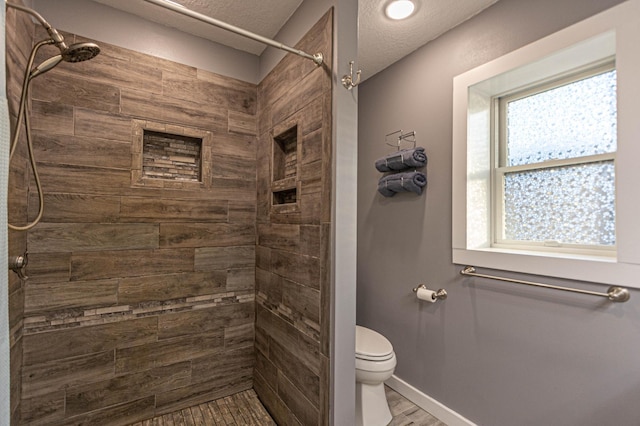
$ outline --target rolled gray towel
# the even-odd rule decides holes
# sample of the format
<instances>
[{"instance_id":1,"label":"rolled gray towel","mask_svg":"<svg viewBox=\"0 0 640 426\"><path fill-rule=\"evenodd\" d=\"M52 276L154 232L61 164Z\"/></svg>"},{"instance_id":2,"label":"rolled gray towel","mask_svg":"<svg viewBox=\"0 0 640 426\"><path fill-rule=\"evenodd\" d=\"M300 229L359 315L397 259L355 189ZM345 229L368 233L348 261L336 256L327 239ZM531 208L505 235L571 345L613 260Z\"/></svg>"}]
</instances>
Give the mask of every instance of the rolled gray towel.
<instances>
[{"instance_id":1,"label":"rolled gray towel","mask_svg":"<svg viewBox=\"0 0 640 426\"><path fill-rule=\"evenodd\" d=\"M425 173L415 171L411 172L397 173L384 176L379 179L378 190L384 197L391 197L400 192L413 192L421 196L423 187L427 185L427 179Z\"/></svg>"},{"instance_id":2,"label":"rolled gray towel","mask_svg":"<svg viewBox=\"0 0 640 426\"><path fill-rule=\"evenodd\" d=\"M399 171L411 168L424 167L427 162L427 157L424 151L425 151L423 147L418 147L414 148L400 150L386 156L375 161L375 165L376 169L381 172Z\"/></svg>"}]
</instances>

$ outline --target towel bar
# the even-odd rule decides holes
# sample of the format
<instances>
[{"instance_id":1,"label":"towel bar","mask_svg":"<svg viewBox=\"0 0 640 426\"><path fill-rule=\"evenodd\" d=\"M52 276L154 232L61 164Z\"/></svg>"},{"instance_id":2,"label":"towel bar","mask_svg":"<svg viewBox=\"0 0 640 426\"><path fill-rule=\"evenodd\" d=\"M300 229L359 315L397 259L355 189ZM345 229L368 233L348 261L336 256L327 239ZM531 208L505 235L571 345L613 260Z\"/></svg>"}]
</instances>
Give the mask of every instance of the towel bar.
<instances>
[{"instance_id":1,"label":"towel bar","mask_svg":"<svg viewBox=\"0 0 640 426\"><path fill-rule=\"evenodd\" d=\"M591 295L605 297L614 302L625 302L629 300L630 296L628 289L621 287L613 286L608 289L607 293L598 292L572 288L539 283L501 277L476 273L475 267L471 266L467 266L459 272L461 275L472 276L497 280L513 283L521 284L552 289Z\"/></svg>"}]
</instances>

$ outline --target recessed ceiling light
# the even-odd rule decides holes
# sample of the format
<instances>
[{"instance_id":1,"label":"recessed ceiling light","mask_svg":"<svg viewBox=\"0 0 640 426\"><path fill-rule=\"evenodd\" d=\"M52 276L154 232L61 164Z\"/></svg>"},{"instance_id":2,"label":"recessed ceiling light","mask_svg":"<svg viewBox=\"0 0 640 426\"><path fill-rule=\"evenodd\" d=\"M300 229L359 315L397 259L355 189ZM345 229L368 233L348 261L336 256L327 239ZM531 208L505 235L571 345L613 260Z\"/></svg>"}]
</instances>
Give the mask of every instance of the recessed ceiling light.
<instances>
[{"instance_id":1,"label":"recessed ceiling light","mask_svg":"<svg viewBox=\"0 0 640 426\"><path fill-rule=\"evenodd\" d=\"M395 20L399 20L404 19L410 16L414 11L415 7L414 3L410 0L395 0L390 3L386 8L385 12L388 17Z\"/></svg>"}]
</instances>

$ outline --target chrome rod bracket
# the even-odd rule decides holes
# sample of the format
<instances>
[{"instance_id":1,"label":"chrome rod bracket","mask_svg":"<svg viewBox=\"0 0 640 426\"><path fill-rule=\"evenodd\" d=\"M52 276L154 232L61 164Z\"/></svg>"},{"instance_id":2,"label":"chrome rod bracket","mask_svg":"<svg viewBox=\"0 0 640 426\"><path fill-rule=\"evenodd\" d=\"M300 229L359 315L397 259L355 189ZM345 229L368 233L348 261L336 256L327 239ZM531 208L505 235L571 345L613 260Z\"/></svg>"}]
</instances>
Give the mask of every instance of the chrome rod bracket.
<instances>
[{"instance_id":1,"label":"chrome rod bracket","mask_svg":"<svg viewBox=\"0 0 640 426\"><path fill-rule=\"evenodd\" d=\"M313 57L313 62L318 66L322 66L324 61L324 57L323 53L319 52L317 53L312 55Z\"/></svg>"},{"instance_id":2,"label":"chrome rod bracket","mask_svg":"<svg viewBox=\"0 0 640 426\"><path fill-rule=\"evenodd\" d=\"M630 294L629 289L621 287L613 286L608 289L607 293L608 295L608 299L613 302L627 302L630 298Z\"/></svg>"},{"instance_id":3,"label":"chrome rod bracket","mask_svg":"<svg viewBox=\"0 0 640 426\"><path fill-rule=\"evenodd\" d=\"M350 61L349 66L350 70L348 75L344 75L341 80L343 85L347 90L351 90L360 84L361 76L361 70L357 70L355 79L354 81L353 70L354 61Z\"/></svg>"},{"instance_id":4,"label":"chrome rod bracket","mask_svg":"<svg viewBox=\"0 0 640 426\"><path fill-rule=\"evenodd\" d=\"M621 287L615 286L608 289L607 293L598 292L559 286L521 280L482 274L476 272L476 269L472 266L465 266L460 272L461 275L479 277L513 283L545 288L590 295L604 297L613 302L627 302L630 298L630 293L628 289Z\"/></svg>"}]
</instances>

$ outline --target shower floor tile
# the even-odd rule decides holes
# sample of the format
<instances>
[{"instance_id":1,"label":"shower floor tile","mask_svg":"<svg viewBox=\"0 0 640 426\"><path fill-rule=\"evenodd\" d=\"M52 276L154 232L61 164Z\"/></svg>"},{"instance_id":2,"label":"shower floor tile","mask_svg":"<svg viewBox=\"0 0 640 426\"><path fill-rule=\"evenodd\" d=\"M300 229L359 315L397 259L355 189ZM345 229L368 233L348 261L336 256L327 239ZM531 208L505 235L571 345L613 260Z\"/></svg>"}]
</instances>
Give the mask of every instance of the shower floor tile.
<instances>
[{"instance_id":1,"label":"shower floor tile","mask_svg":"<svg viewBox=\"0 0 640 426\"><path fill-rule=\"evenodd\" d=\"M237 426L277 426L258 398L254 390L250 389L227 397L194 406L135 423L129 426L216 426L220 425ZM393 417L389 426L448 426L420 408L389 387L385 386L385 391Z\"/></svg>"},{"instance_id":2,"label":"shower floor tile","mask_svg":"<svg viewBox=\"0 0 640 426\"><path fill-rule=\"evenodd\" d=\"M250 389L224 398L186 408L178 411L135 423L131 426L213 426L223 425L244 426L254 425L259 426L276 425L258 398L254 390Z\"/></svg>"}]
</instances>

